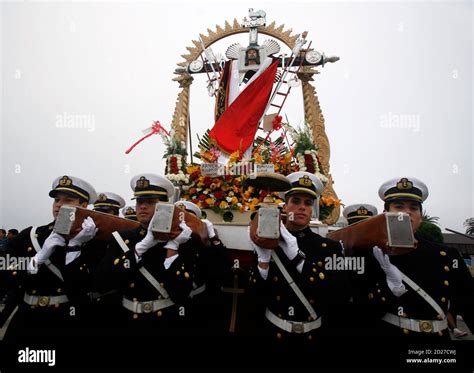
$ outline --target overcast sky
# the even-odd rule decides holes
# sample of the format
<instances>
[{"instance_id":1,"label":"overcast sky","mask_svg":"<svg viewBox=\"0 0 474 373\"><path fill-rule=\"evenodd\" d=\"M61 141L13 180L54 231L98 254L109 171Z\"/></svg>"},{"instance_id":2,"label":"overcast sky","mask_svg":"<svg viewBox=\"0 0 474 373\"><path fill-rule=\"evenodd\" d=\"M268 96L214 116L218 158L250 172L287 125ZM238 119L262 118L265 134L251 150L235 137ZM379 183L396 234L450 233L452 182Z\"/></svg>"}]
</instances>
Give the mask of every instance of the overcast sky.
<instances>
[{"instance_id":1,"label":"overcast sky","mask_svg":"<svg viewBox=\"0 0 474 373\"><path fill-rule=\"evenodd\" d=\"M365 201L383 209L377 192L380 185L391 177L414 176L426 182L431 192L424 206L430 215L440 217L441 226L463 231L463 221L474 215L472 56L473 2L279 2L243 1L227 3L202 1L174 3L135 2L24 2L1 3L1 143L0 226L9 229L45 224L52 221L50 191L52 181L58 176L66 174L78 176L92 183L98 191L112 191L122 195L128 202L131 195L129 180L139 172L164 173L163 144L158 136L150 137L127 156L124 151L143 135L141 131L157 120L169 128L179 87L172 79L176 64L199 34L235 18L241 21L250 7L267 11L267 23L275 21L299 33L306 30L315 50L342 58L337 63L326 65L314 82L326 122L326 128L331 146L330 166L336 192L346 205ZM191 88L191 124L195 133L202 134L212 123L213 102L206 93L204 76L196 79ZM303 121L301 94L294 89L284 111L295 126ZM215 53L222 53L234 39L221 41L213 47ZM396 128L399 120L410 120L409 128ZM242 36L238 41L245 45L247 38ZM260 35L260 43L269 37Z\"/></svg>"}]
</instances>

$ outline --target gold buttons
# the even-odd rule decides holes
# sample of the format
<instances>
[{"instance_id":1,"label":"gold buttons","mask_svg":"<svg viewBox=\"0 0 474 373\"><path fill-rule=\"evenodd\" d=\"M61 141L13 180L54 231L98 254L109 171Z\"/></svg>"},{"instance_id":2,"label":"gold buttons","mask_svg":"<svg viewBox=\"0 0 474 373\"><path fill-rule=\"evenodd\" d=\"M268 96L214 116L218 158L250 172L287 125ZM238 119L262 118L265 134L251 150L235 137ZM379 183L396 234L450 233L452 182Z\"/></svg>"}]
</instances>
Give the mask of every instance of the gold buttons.
<instances>
[{"instance_id":1,"label":"gold buttons","mask_svg":"<svg viewBox=\"0 0 474 373\"><path fill-rule=\"evenodd\" d=\"M273 279L274 282L277 282L278 281L278 277L276 276L274 276Z\"/></svg>"},{"instance_id":2,"label":"gold buttons","mask_svg":"<svg viewBox=\"0 0 474 373\"><path fill-rule=\"evenodd\" d=\"M315 281L314 277L310 277L309 280L310 282L314 282Z\"/></svg>"},{"instance_id":3,"label":"gold buttons","mask_svg":"<svg viewBox=\"0 0 474 373\"><path fill-rule=\"evenodd\" d=\"M313 338L313 336L312 335L308 335L308 340L312 340Z\"/></svg>"},{"instance_id":4,"label":"gold buttons","mask_svg":"<svg viewBox=\"0 0 474 373\"><path fill-rule=\"evenodd\" d=\"M55 308L59 308L60 306L60 304L58 303L54 305Z\"/></svg>"},{"instance_id":5,"label":"gold buttons","mask_svg":"<svg viewBox=\"0 0 474 373\"><path fill-rule=\"evenodd\" d=\"M445 251L440 251L440 255L442 256L446 256L447 255Z\"/></svg>"},{"instance_id":6,"label":"gold buttons","mask_svg":"<svg viewBox=\"0 0 474 373\"><path fill-rule=\"evenodd\" d=\"M374 294L373 293L369 293L368 296L369 299L373 299L374 298Z\"/></svg>"},{"instance_id":7,"label":"gold buttons","mask_svg":"<svg viewBox=\"0 0 474 373\"><path fill-rule=\"evenodd\" d=\"M322 243L321 246L323 247L327 247L327 244L326 243Z\"/></svg>"},{"instance_id":8,"label":"gold buttons","mask_svg":"<svg viewBox=\"0 0 474 373\"><path fill-rule=\"evenodd\" d=\"M162 313L161 309L160 311L157 311L156 315L158 316L156 317L161 317L163 313Z\"/></svg>"},{"instance_id":9,"label":"gold buttons","mask_svg":"<svg viewBox=\"0 0 474 373\"><path fill-rule=\"evenodd\" d=\"M448 280L445 280L444 282L444 286L449 286L449 284Z\"/></svg>"},{"instance_id":10,"label":"gold buttons","mask_svg":"<svg viewBox=\"0 0 474 373\"><path fill-rule=\"evenodd\" d=\"M17 274L16 270L15 272L14 270L12 273L13 276L16 276Z\"/></svg>"},{"instance_id":11,"label":"gold buttons","mask_svg":"<svg viewBox=\"0 0 474 373\"><path fill-rule=\"evenodd\" d=\"M164 287L164 283L162 281L160 284L160 287Z\"/></svg>"},{"instance_id":12,"label":"gold buttons","mask_svg":"<svg viewBox=\"0 0 474 373\"><path fill-rule=\"evenodd\" d=\"M380 295L381 291L380 289L379 289L377 289L377 293L379 293Z\"/></svg>"},{"instance_id":13,"label":"gold buttons","mask_svg":"<svg viewBox=\"0 0 474 373\"><path fill-rule=\"evenodd\" d=\"M190 276L188 272L184 272L184 276L187 280Z\"/></svg>"},{"instance_id":14,"label":"gold buttons","mask_svg":"<svg viewBox=\"0 0 474 373\"><path fill-rule=\"evenodd\" d=\"M114 260L114 265L116 265L120 262L120 258L119 260L118 258Z\"/></svg>"},{"instance_id":15,"label":"gold buttons","mask_svg":"<svg viewBox=\"0 0 474 373\"><path fill-rule=\"evenodd\" d=\"M313 272L317 272L317 269L315 268L312 269Z\"/></svg>"},{"instance_id":16,"label":"gold buttons","mask_svg":"<svg viewBox=\"0 0 474 373\"><path fill-rule=\"evenodd\" d=\"M34 249L32 247L28 247L27 250L29 252L30 252Z\"/></svg>"},{"instance_id":17,"label":"gold buttons","mask_svg":"<svg viewBox=\"0 0 474 373\"><path fill-rule=\"evenodd\" d=\"M137 319L138 318L138 314L134 313L133 315L133 319Z\"/></svg>"},{"instance_id":18,"label":"gold buttons","mask_svg":"<svg viewBox=\"0 0 474 373\"><path fill-rule=\"evenodd\" d=\"M322 280L326 279L325 278L325 274L321 272L319 274L319 278Z\"/></svg>"},{"instance_id":19,"label":"gold buttons","mask_svg":"<svg viewBox=\"0 0 474 373\"><path fill-rule=\"evenodd\" d=\"M177 272L176 270L176 275L179 276L181 272L178 270Z\"/></svg>"},{"instance_id":20,"label":"gold buttons","mask_svg":"<svg viewBox=\"0 0 474 373\"><path fill-rule=\"evenodd\" d=\"M35 294L38 292L35 290L31 290L31 294Z\"/></svg>"},{"instance_id":21,"label":"gold buttons","mask_svg":"<svg viewBox=\"0 0 474 373\"><path fill-rule=\"evenodd\" d=\"M385 299L387 298L383 297L380 299L384 302L387 300Z\"/></svg>"},{"instance_id":22,"label":"gold buttons","mask_svg":"<svg viewBox=\"0 0 474 373\"><path fill-rule=\"evenodd\" d=\"M123 259L121 260L125 260L126 258L126 256L124 254L121 258Z\"/></svg>"},{"instance_id":23,"label":"gold buttons","mask_svg":"<svg viewBox=\"0 0 474 373\"><path fill-rule=\"evenodd\" d=\"M441 302L445 303L446 302L446 298L444 297L442 297L441 300Z\"/></svg>"},{"instance_id":24,"label":"gold buttons","mask_svg":"<svg viewBox=\"0 0 474 373\"><path fill-rule=\"evenodd\" d=\"M127 239L124 241L125 244L129 244L130 241Z\"/></svg>"},{"instance_id":25,"label":"gold buttons","mask_svg":"<svg viewBox=\"0 0 474 373\"><path fill-rule=\"evenodd\" d=\"M135 286L135 284L134 283L130 283L129 286L129 288L134 288Z\"/></svg>"},{"instance_id":26,"label":"gold buttons","mask_svg":"<svg viewBox=\"0 0 474 373\"><path fill-rule=\"evenodd\" d=\"M409 334L409 330L404 328L403 331L404 334L408 335Z\"/></svg>"},{"instance_id":27,"label":"gold buttons","mask_svg":"<svg viewBox=\"0 0 474 373\"><path fill-rule=\"evenodd\" d=\"M316 264L320 267L324 266L322 265L324 264L320 261Z\"/></svg>"},{"instance_id":28,"label":"gold buttons","mask_svg":"<svg viewBox=\"0 0 474 373\"><path fill-rule=\"evenodd\" d=\"M258 281L255 279L253 279L253 283L256 283Z\"/></svg>"},{"instance_id":29,"label":"gold buttons","mask_svg":"<svg viewBox=\"0 0 474 373\"><path fill-rule=\"evenodd\" d=\"M279 340L280 339L282 338L282 334L281 333L277 333L276 336Z\"/></svg>"},{"instance_id":30,"label":"gold buttons","mask_svg":"<svg viewBox=\"0 0 474 373\"><path fill-rule=\"evenodd\" d=\"M57 293L61 293L62 292L62 288L58 288L57 291Z\"/></svg>"},{"instance_id":31,"label":"gold buttons","mask_svg":"<svg viewBox=\"0 0 474 373\"><path fill-rule=\"evenodd\" d=\"M448 266L445 266L444 269L444 271L449 272L450 270Z\"/></svg>"},{"instance_id":32,"label":"gold buttons","mask_svg":"<svg viewBox=\"0 0 474 373\"><path fill-rule=\"evenodd\" d=\"M281 297L280 296L276 296L276 300L279 301L280 301Z\"/></svg>"},{"instance_id":33,"label":"gold buttons","mask_svg":"<svg viewBox=\"0 0 474 373\"><path fill-rule=\"evenodd\" d=\"M315 303L314 299L311 299L309 300L310 304L314 304Z\"/></svg>"}]
</instances>

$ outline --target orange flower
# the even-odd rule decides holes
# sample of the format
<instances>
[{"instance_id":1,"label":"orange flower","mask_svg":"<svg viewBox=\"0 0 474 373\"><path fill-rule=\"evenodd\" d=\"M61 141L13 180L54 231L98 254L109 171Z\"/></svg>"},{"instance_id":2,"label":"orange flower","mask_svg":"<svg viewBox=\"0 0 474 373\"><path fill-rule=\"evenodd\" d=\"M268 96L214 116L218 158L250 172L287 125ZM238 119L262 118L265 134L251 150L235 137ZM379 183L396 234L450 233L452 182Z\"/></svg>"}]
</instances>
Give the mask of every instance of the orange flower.
<instances>
[{"instance_id":1,"label":"orange flower","mask_svg":"<svg viewBox=\"0 0 474 373\"><path fill-rule=\"evenodd\" d=\"M209 205L214 205L215 200L212 198L208 198L204 201Z\"/></svg>"}]
</instances>

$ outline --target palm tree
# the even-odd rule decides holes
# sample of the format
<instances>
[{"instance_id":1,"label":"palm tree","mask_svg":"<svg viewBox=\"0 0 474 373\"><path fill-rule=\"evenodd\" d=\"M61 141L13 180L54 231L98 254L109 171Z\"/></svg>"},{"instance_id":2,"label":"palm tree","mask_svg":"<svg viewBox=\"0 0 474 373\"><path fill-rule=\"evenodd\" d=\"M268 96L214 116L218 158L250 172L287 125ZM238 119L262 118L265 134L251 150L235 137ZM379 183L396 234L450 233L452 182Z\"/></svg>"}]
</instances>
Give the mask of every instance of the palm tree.
<instances>
[{"instance_id":1,"label":"palm tree","mask_svg":"<svg viewBox=\"0 0 474 373\"><path fill-rule=\"evenodd\" d=\"M466 219L465 223L464 221L464 226L466 226L466 234L473 235L474 235L474 218L468 218L470 219Z\"/></svg>"},{"instance_id":2,"label":"palm tree","mask_svg":"<svg viewBox=\"0 0 474 373\"><path fill-rule=\"evenodd\" d=\"M433 217L429 216L426 212L423 212L422 217L422 222L420 226L417 230L417 234L425 237L425 238L434 242L443 243L444 239L443 238L442 232L438 222L440 217Z\"/></svg>"},{"instance_id":3,"label":"palm tree","mask_svg":"<svg viewBox=\"0 0 474 373\"><path fill-rule=\"evenodd\" d=\"M433 216L433 217L428 215L426 211L424 211L422 215L422 220L424 223L428 223L432 224L439 225L439 217Z\"/></svg>"}]
</instances>

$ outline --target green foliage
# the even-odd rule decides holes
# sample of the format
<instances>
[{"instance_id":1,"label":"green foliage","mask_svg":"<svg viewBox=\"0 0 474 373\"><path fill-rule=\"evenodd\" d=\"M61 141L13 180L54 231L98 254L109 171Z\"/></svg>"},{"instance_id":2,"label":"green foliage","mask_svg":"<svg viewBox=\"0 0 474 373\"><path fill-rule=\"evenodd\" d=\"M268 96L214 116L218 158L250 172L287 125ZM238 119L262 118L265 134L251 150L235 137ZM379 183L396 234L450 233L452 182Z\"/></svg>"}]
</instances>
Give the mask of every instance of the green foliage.
<instances>
[{"instance_id":1,"label":"green foliage","mask_svg":"<svg viewBox=\"0 0 474 373\"><path fill-rule=\"evenodd\" d=\"M426 211L422 213L422 221L428 223L434 224L439 226L439 217L433 217L428 215Z\"/></svg>"},{"instance_id":2,"label":"green foliage","mask_svg":"<svg viewBox=\"0 0 474 373\"><path fill-rule=\"evenodd\" d=\"M417 234L432 242L443 243L444 241L441 229L439 226L434 223L426 221L422 221L421 225L420 226L417 231Z\"/></svg>"},{"instance_id":3,"label":"green foliage","mask_svg":"<svg viewBox=\"0 0 474 373\"><path fill-rule=\"evenodd\" d=\"M466 234L470 235L474 235L474 218L468 218L470 219L466 219L465 223L464 221L464 225L466 228Z\"/></svg>"}]
</instances>

